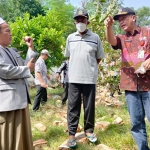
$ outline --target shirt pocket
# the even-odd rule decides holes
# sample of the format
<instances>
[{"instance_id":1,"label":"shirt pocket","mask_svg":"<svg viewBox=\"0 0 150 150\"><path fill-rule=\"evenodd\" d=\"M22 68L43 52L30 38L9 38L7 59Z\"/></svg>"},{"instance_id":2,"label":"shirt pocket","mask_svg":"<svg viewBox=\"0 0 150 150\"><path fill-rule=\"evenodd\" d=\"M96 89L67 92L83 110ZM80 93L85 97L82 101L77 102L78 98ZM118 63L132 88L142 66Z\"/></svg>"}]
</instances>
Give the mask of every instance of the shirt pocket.
<instances>
[{"instance_id":1,"label":"shirt pocket","mask_svg":"<svg viewBox=\"0 0 150 150\"><path fill-rule=\"evenodd\" d=\"M86 52L91 54L95 55L97 50L97 44L88 42L84 45L82 46L85 48Z\"/></svg>"},{"instance_id":2,"label":"shirt pocket","mask_svg":"<svg viewBox=\"0 0 150 150\"><path fill-rule=\"evenodd\" d=\"M7 100L9 101L14 99L15 97L16 88L16 84L15 83L11 83L9 84L1 84L0 87L0 101Z\"/></svg>"}]
</instances>

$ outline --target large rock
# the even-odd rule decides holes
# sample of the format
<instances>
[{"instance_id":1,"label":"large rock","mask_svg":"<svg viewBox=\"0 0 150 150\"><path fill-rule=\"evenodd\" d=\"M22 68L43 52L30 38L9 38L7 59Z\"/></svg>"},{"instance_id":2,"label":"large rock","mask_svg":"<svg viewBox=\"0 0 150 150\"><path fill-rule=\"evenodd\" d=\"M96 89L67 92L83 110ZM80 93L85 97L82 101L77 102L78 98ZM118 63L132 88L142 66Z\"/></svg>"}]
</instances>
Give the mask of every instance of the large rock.
<instances>
[{"instance_id":1,"label":"large rock","mask_svg":"<svg viewBox=\"0 0 150 150\"><path fill-rule=\"evenodd\" d=\"M109 127L110 123L111 122L105 121L99 121L101 122L96 122L95 124L95 128L98 129L102 130L103 131L104 131Z\"/></svg>"},{"instance_id":2,"label":"large rock","mask_svg":"<svg viewBox=\"0 0 150 150\"><path fill-rule=\"evenodd\" d=\"M44 139L40 139L33 142L33 144L34 150L43 150L43 147L47 146L47 141L44 140Z\"/></svg>"},{"instance_id":3,"label":"large rock","mask_svg":"<svg viewBox=\"0 0 150 150\"><path fill-rule=\"evenodd\" d=\"M85 143L89 142L86 137L84 132L79 132L81 133L76 133L76 135L75 135L77 143ZM69 146L68 148L67 143L68 140L64 141L59 147L58 150L69 150Z\"/></svg>"},{"instance_id":4,"label":"large rock","mask_svg":"<svg viewBox=\"0 0 150 150\"><path fill-rule=\"evenodd\" d=\"M116 124L121 125L124 123L122 118L121 117L117 117L112 123L112 124Z\"/></svg>"}]
</instances>

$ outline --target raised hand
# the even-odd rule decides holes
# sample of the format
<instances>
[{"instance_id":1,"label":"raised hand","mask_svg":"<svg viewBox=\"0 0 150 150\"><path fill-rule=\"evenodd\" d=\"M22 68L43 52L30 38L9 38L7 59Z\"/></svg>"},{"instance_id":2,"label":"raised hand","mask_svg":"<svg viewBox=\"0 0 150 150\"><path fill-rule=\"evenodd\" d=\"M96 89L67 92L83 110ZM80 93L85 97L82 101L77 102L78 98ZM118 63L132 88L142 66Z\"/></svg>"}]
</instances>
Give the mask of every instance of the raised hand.
<instances>
[{"instance_id":1,"label":"raised hand","mask_svg":"<svg viewBox=\"0 0 150 150\"><path fill-rule=\"evenodd\" d=\"M114 22L114 19L110 16L109 16L105 19L104 23L107 28L112 26Z\"/></svg>"},{"instance_id":2,"label":"raised hand","mask_svg":"<svg viewBox=\"0 0 150 150\"><path fill-rule=\"evenodd\" d=\"M32 37L26 36L24 37L23 38L23 39L28 47L28 48L32 48L30 49L34 50L33 45L33 41Z\"/></svg>"}]
</instances>

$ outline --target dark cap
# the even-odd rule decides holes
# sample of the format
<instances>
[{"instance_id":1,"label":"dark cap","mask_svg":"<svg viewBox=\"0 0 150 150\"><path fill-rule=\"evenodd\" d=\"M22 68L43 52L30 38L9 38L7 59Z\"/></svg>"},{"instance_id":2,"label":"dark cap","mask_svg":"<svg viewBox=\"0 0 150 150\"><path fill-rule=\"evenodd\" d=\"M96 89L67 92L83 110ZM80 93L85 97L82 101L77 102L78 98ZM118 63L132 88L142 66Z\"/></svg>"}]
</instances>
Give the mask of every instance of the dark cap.
<instances>
[{"instance_id":1,"label":"dark cap","mask_svg":"<svg viewBox=\"0 0 150 150\"><path fill-rule=\"evenodd\" d=\"M125 7L126 8L121 8L118 13L118 14L113 17L114 20L118 20L118 17L124 15L132 14L135 15L135 13L131 8Z\"/></svg>"},{"instance_id":2,"label":"dark cap","mask_svg":"<svg viewBox=\"0 0 150 150\"><path fill-rule=\"evenodd\" d=\"M74 18L75 20L78 16L82 16L87 18L88 20L89 16L86 10L80 10L78 9L74 15L73 19Z\"/></svg>"}]
</instances>

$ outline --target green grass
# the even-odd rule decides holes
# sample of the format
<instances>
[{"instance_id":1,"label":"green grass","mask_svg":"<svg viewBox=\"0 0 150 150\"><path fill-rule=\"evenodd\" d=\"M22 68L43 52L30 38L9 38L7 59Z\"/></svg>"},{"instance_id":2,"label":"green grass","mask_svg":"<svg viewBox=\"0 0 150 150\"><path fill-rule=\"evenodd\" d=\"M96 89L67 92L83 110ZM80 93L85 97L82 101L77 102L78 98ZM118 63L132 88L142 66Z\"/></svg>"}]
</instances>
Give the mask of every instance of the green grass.
<instances>
[{"instance_id":1,"label":"green grass","mask_svg":"<svg viewBox=\"0 0 150 150\"><path fill-rule=\"evenodd\" d=\"M96 118L97 119L102 117L105 116L104 122L105 121L109 121L110 123L114 121L114 115L116 115L122 118L124 122L124 124L122 125L118 125L112 124L104 131L100 131L102 130L95 129L95 133L97 134L98 140L96 144L78 144L76 150L97 150L96 145L100 144L101 143L113 148L113 149L118 150L134 150L138 149L134 141L130 132L130 120L126 105L126 103L124 106L116 108L110 106L105 107L105 106L99 104L96 108L95 112ZM67 106L66 106L62 109L60 108L56 99L48 99L48 101L46 105L40 107L40 110L37 112L33 112L32 109L32 105L30 105L30 111L32 130L33 139L34 141L42 138L46 140L48 142L48 146L43 149L46 150L57 150L60 145L66 140L68 139L68 133L64 131L68 128L67 127L54 125L53 123L56 119L61 121L61 117L57 114L61 111L67 111ZM46 132L41 132L35 128L34 129L34 124L39 123L39 122L44 124L47 128ZM48 90L48 95L60 95L63 91L63 89L59 88L56 89ZM36 89L32 89L30 92L31 98L33 103L36 92ZM83 128L83 107L81 112L80 119L80 124ZM124 96L121 96L120 99L121 101L125 102ZM149 131L150 127L150 126L147 121L147 131Z\"/></svg>"}]
</instances>

